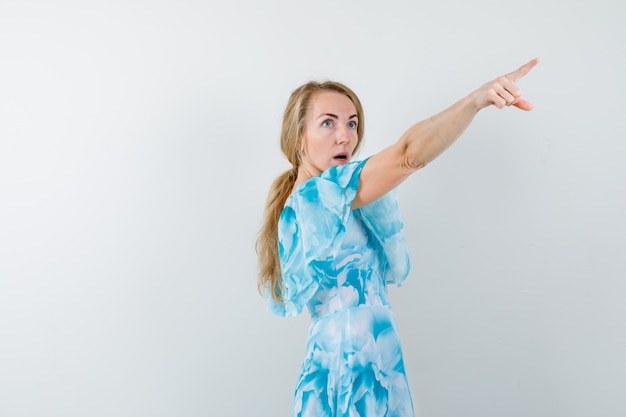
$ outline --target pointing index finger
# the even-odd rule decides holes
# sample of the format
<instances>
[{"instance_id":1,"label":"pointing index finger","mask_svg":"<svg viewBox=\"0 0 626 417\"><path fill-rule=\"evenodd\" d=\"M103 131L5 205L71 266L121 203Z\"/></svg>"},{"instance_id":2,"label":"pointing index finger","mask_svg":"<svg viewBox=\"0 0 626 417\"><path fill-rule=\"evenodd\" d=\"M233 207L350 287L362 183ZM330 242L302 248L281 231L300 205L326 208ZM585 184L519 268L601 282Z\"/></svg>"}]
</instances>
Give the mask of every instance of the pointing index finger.
<instances>
[{"instance_id":1,"label":"pointing index finger","mask_svg":"<svg viewBox=\"0 0 626 417\"><path fill-rule=\"evenodd\" d=\"M523 77L535 67L539 63L539 58L536 58L523 65L505 76L514 82L516 82Z\"/></svg>"}]
</instances>

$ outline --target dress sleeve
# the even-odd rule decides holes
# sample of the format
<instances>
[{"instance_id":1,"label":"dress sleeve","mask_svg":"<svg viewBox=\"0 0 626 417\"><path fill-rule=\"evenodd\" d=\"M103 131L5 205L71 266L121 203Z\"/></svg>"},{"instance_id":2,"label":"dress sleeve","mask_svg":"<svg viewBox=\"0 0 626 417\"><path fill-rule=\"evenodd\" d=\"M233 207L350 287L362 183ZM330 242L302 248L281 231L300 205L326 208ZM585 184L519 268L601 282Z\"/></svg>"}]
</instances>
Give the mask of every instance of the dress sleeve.
<instances>
[{"instance_id":1,"label":"dress sleeve","mask_svg":"<svg viewBox=\"0 0 626 417\"><path fill-rule=\"evenodd\" d=\"M269 310L280 316L293 316L301 313L305 305L315 294L319 287L319 278L334 268L334 256L339 249L354 197L358 188L360 172L366 160L333 167L300 185L289 198L280 218L278 228L278 241L284 291L282 295L283 303L277 303L269 296Z\"/></svg>"},{"instance_id":2,"label":"dress sleeve","mask_svg":"<svg viewBox=\"0 0 626 417\"><path fill-rule=\"evenodd\" d=\"M409 273L410 267L410 261L403 230L403 225L396 190L392 190L381 198L357 210L362 220L380 247L382 255L382 261L384 272L384 276L387 283L393 283L399 286L405 281Z\"/></svg>"}]
</instances>

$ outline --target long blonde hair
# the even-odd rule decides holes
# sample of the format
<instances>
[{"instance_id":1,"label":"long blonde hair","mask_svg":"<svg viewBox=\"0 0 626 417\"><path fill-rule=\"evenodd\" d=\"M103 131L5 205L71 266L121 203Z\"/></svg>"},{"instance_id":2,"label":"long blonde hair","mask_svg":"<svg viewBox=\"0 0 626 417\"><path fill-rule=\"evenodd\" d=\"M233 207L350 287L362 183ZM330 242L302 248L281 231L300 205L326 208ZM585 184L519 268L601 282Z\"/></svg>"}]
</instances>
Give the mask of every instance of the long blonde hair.
<instances>
[{"instance_id":1,"label":"long blonde hair","mask_svg":"<svg viewBox=\"0 0 626 417\"><path fill-rule=\"evenodd\" d=\"M263 295L268 288L272 297L277 303L282 301L283 286L278 245L278 222L286 201L291 193L297 177L300 160L299 150L301 149L305 124L305 119L311 99L315 93L326 91L337 92L348 97L354 105L358 116L357 134L358 140L355 151L359 148L364 132L364 117L362 105L354 92L341 83L328 81L322 83L311 81L294 90L289 99L284 113L280 138L281 149L288 161L292 164L292 168L279 176L273 183L269 191L265 207L264 222L256 242L256 249L259 260L258 288Z\"/></svg>"}]
</instances>

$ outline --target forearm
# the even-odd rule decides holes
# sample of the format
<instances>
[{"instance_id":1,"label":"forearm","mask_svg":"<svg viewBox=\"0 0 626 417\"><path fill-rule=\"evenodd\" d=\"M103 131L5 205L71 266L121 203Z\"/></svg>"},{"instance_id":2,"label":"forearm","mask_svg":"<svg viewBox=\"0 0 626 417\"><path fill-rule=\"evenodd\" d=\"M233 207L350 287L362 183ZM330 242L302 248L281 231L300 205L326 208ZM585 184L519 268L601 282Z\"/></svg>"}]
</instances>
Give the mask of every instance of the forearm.
<instances>
[{"instance_id":1,"label":"forearm","mask_svg":"<svg viewBox=\"0 0 626 417\"><path fill-rule=\"evenodd\" d=\"M402 136L399 141L404 149L404 166L410 170L416 170L425 166L438 156L457 140L466 129L480 109L471 94L441 112L410 127Z\"/></svg>"},{"instance_id":2,"label":"forearm","mask_svg":"<svg viewBox=\"0 0 626 417\"><path fill-rule=\"evenodd\" d=\"M492 105L500 109L511 105L527 111L532 109L532 105L521 98L521 92L515 83L538 63L538 59L534 59L514 71L485 84L467 96L443 111L410 127L397 142L371 157L367 162L360 175L361 181L352 208L358 208L374 201L397 186L414 172L428 164L455 142L466 129L481 109Z\"/></svg>"}]
</instances>

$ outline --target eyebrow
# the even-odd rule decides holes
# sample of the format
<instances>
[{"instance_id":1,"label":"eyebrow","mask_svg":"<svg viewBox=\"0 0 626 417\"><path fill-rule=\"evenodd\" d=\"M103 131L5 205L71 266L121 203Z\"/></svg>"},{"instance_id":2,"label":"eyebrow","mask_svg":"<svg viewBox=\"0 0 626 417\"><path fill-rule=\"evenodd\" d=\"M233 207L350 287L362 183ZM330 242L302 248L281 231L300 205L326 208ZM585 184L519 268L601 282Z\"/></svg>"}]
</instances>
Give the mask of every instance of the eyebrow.
<instances>
[{"instance_id":1,"label":"eyebrow","mask_svg":"<svg viewBox=\"0 0 626 417\"><path fill-rule=\"evenodd\" d=\"M328 116L336 119L340 118L336 115L331 113L324 113L317 117L319 118L324 116ZM358 115L356 114L352 114L348 119L358 118Z\"/></svg>"}]
</instances>

